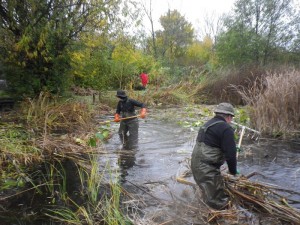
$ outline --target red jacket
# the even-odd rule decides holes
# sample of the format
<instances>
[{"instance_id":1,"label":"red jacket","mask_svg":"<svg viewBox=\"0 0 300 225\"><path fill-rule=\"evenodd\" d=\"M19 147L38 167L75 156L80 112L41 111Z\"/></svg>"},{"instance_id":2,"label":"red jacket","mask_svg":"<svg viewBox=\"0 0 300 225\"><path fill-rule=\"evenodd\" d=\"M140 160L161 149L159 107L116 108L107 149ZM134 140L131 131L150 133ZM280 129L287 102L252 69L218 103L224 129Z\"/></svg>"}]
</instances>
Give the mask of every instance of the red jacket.
<instances>
[{"instance_id":1,"label":"red jacket","mask_svg":"<svg viewBox=\"0 0 300 225\"><path fill-rule=\"evenodd\" d=\"M148 75L145 73L141 73L143 74L140 74L141 81L143 86L146 87L146 86L148 82Z\"/></svg>"}]
</instances>

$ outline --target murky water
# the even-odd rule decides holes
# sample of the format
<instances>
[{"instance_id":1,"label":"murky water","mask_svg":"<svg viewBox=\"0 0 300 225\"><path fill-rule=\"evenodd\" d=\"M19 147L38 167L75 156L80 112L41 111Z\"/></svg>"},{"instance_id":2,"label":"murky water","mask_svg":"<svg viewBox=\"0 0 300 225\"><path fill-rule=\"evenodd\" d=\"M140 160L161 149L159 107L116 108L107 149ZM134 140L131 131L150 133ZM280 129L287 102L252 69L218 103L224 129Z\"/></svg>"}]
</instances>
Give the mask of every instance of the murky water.
<instances>
[{"instance_id":1,"label":"murky water","mask_svg":"<svg viewBox=\"0 0 300 225\"><path fill-rule=\"evenodd\" d=\"M152 204L143 206L143 214L148 216L162 206L160 202L178 199L185 202L191 202L195 196L194 190L187 185L176 182L175 178L179 176L186 170L186 160L190 158L195 141L198 129L193 130L181 127L178 125L148 118L140 121L138 149L134 150L123 150L117 133L118 124L112 124L114 135L105 146L106 150L110 153L109 157L112 168L119 169L122 176L124 188L130 192L144 195L144 201L147 195L150 199L154 197L160 200ZM243 153L239 155L238 163L238 167L242 174L248 174L254 171L262 175L254 176L250 179L271 184L275 184L288 189L296 191L300 191L300 143L288 143L265 140L253 141L245 139L242 145L243 149ZM290 198L300 202L300 196L296 194ZM300 203L294 203L293 206L300 209ZM194 181L191 176L190 181Z\"/></svg>"},{"instance_id":2,"label":"murky water","mask_svg":"<svg viewBox=\"0 0 300 225\"><path fill-rule=\"evenodd\" d=\"M244 155L239 158L239 166L244 174L247 174L253 171L257 172L263 175L265 177L259 176L253 177L252 180L256 180L264 182L271 184L275 184L286 189L292 190L300 192L300 144L295 142L269 141L260 140L259 143L251 144L245 146L246 152ZM288 197L300 202L300 196L296 194ZM294 202L293 206L300 209L300 203Z\"/></svg>"},{"instance_id":3,"label":"murky water","mask_svg":"<svg viewBox=\"0 0 300 225\"><path fill-rule=\"evenodd\" d=\"M111 151L116 152L116 158L111 155L112 165L117 168L121 163L121 173L126 174L126 180L139 184L149 182L166 182L176 175L181 166L179 162L190 156L195 134L187 131L177 125L167 124L149 119L145 120L140 120L138 149L134 150L124 150L117 134L118 126L119 125L113 124L114 135L105 146L107 151Z\"/></svg>"}]
</instances>

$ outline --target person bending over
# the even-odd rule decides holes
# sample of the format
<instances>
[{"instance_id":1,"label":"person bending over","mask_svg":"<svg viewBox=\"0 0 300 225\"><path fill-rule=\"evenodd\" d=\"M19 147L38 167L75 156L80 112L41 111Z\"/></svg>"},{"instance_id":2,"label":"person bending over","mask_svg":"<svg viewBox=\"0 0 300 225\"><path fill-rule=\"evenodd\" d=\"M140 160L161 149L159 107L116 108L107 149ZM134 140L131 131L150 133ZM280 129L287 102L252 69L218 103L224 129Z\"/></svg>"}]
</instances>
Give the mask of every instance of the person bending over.
<instances>
[{"instance_id":1,"label":"person bending over","mask_svg":"<svg viewBox=\"0 0 300 225\"><path fill-rule=\"evenodd\" d=\"M201 189L203 194L203 201L209 206L215 209L224 209L228 203L229 197L225 190L225 184L220 169L221 165L227 162L229 173L233 175L237 175L237 157L236 159L237 150L234 138L234 130L229 124L234 116L235 115L233 106L229 103L221 103L214 109L215 116L207 122L200 128L192 154L191 161L191 168L194 179Z\"/></svg>"}]
</instances>

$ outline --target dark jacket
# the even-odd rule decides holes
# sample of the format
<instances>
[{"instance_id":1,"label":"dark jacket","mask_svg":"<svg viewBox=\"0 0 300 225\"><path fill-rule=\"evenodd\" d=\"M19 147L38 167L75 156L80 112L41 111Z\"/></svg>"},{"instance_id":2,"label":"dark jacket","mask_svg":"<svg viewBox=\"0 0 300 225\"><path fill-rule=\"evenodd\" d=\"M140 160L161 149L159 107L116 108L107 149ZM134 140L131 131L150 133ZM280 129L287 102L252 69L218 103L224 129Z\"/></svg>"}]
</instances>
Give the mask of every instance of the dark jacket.
<instances>
[{"instance_id":1,"label":"dark jacket","mask_svg":"<svg viewBox=\"0 0 300 225\"><path fill-rule=\"evenodd\" d=\"M203 129L200 129L198 134L197 141L199 142L203 142L208 146L220 148L222 152L223 153L228 166L229 172L232 174L236 174L237 165L236 154L236 146L234 138L234 132L233 128L229 125L223 117L219 116L215 116L214 118L205 123L203 127L207 127L212 124L217 123L215 124L211 126L206 130L205 134L203 133ZM219 121L218 123L215 122Z\"/></svg>"},{"instance_id":2,"label":"dark jacket","mask_svg":"<svg viewBox=\"0 0 300 225\"><path fill-rule=\"evenodd\" d=\"M129 115L135 115L135 107L145 108L145 105L142 103L138 101L129 98L125 98L127 99L121 100L119 101L117 106L116 113L122 115L122 117L125 117Z\"/></svg>"}]
</instances>

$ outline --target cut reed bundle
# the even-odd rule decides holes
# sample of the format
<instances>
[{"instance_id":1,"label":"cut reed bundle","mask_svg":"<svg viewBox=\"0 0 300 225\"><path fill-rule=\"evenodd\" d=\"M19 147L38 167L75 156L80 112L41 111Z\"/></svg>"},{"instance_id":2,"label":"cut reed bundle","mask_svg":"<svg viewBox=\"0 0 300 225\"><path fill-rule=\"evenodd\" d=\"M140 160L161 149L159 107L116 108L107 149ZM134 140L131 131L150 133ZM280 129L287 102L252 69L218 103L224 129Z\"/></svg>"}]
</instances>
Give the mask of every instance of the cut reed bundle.
<instances>
[{"instance_id":1,"label":"cut reed bundle","mask_svg":"<svg viewBox=\"0 0 300 225\"><path fill-rule=\"evenodd\" d=\"M300 195L300 193L282 188L276 185L268 184L252 181L247 178L254 174L243 177L237 178L233 176L228 174L224 174L225 183L228 191L232 198L235 204L237 204L243 207L250 208L255 211L260 212L266 213L281 220L297 224L300 224L300 211L294 208L288 204L289 200L287 196L283 195L292 194L296 194Z\"/></svg>"},{"instance_id":2,"label":"cut reed bundle","mask_svg":"<svg viewBox=\"0 0 300 225\"><path fill-rule=\"evenodd\" d=\"M300 193L274 185L250 180L249 178L255 175L261 175L255 172L253 172L246 176L236 177L224 172L222 172L227 190L232 200L229 204L227 210L214 210L208 207L206 207L208 211L207 222L209 222L223 218L227 221L237 221L242 220L241 209L255 213L263 214L267 217L273 218L274 220L287 222L290 224L300 224L300 210L297 209L288 204L296 201L289 199L288 195L295 195L300 196ZM191 176L190 170L188 170L180 176L176 178L177 182L194 187L199 186L193 182L186 180L185 177Z\"/></svg>"}]
</instances>

